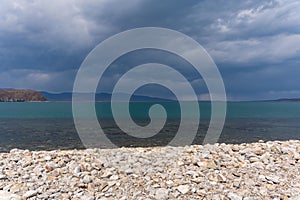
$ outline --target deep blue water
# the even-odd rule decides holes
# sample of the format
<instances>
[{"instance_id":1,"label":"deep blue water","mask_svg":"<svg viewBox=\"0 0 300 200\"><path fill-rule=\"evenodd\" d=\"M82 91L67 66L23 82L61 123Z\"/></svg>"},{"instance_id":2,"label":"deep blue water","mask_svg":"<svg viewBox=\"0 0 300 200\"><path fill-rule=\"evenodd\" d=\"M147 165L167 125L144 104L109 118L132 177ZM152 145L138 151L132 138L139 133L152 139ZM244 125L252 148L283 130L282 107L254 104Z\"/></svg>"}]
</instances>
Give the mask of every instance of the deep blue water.
<instances>
[{"instance_id":1,"label":"deep blue water","mask_svg":"<svg viewBox=\"0 0 300 200\"><path fill-rule=\"evenodd\" d=\"M37 150L44 149L63 149L84 148L75 129L72 117L72 107L71 102L26 102L22 103L0 103L0 151L7 151L12 148L33 149ZM260 140L277 140L300 139L300 102L229 102L227 106L227 115L225 125L218 143L233 143L254 142ZM110 109L110 104L103 102L96 102L96 109L101 126L110 139L114 141L119 146L150 146L165 145L176 133L179 124L180 114L180 109L176 102L167 102L161 103L166 109L168 116L168 120L158 136L147 139L133 139L128 137L114 123ZM130 105L130 112L136 123L141 125L149 123L148 110L153 103L149 103L135 102ZM200 102L201 117L200 124L197 136L194 141L195 144L201 144L209 124L211 106L209 102ZM88 113L84 113L84 108L81 116L88 117ZM193 112L191 109L191 115L187 117L193 118Z\"/></svg>"}]
</instances>

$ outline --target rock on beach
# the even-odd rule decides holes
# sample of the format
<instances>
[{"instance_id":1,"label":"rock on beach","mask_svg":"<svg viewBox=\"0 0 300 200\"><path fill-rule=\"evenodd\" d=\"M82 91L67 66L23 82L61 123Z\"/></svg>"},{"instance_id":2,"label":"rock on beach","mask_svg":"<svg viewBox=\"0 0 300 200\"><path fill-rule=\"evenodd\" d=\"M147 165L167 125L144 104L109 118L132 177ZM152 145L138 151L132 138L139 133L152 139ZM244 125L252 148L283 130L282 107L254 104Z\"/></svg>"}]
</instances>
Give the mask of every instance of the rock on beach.
<instances>
[{"instance_id":1,"label":"rock on beach","mask_svg":"<svg viewBox=\"0 0 300 200\"><path fill-rule=\"evenodd\" d=\"M38 199L70 199L74 200L87 199L213 199L230 199L234 200L251 199L300 199L300 141L292 140L288 141L270 141L266 142L260 141L256 143L196 145L181 147L124 148L114 149L59 150L49 151L33 151L13 149L9 153L0 153L0 200Z\"/></svg>"}]
</instances>

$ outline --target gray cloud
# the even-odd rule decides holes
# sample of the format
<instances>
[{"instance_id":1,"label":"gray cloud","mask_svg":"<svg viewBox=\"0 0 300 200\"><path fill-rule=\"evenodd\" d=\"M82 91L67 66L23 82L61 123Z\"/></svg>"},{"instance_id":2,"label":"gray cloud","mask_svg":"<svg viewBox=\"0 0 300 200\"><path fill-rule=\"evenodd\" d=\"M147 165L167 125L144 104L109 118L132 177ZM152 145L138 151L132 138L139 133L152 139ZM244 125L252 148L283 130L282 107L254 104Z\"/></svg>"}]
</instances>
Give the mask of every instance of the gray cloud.
<instances>
[{"instance_id":1,"label":"gray cloud","mask_svg":"<svg viewBox=\"0 0 300 200\"><path fill-rule=\"evenodd\" d=\"M0 82L1 88L31 88L42 91L45 90L56 92L54 91L69 91L73 86L73 80L76 73L76 70L71 70L52 72L48 72L40 70L15 69L11 70L0 72Z\"/></svg>"},{"instance_id":2,"label":"gray cloud","mask_svg":"<svg viewBox=\"0 0 300 200\"><path fill-rule=\"evenodd\" d=\"M124 2L116 0L88 1L81 0L53 1L31 0L12 1L0 2L0 87L24 87L42 90L61 91L71 90L76 71L87 54L97 44L113 34L132 28L148 26L157 26L171 28L182 32L192 37L205 47L217 64L223 76L229 96L233 99L292 97L299 96L300 91L298 78L300 57L300 4L297 0L232 1L219 0L215 1L205 0L199 2L190 0L184 1L133 0Z\"/></svg>"}]
</instances>

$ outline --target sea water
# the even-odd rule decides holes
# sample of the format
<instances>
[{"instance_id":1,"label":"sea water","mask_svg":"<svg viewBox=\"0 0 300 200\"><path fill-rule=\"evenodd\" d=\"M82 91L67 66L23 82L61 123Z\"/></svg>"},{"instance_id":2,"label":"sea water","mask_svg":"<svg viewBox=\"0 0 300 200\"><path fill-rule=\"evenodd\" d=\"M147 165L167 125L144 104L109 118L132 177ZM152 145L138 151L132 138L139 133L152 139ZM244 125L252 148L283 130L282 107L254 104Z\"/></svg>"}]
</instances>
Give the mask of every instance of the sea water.
<instances>
[{"instance_id":1,"label":"sea water","mask_svg":"<svg viewBox=\"0 0 300 200\"><path fill-rule=\"evenodd\" d=\"M72 107L72 102L23 102L21 103L0 103L0 151L8 151L13 148L37 150L64 149L84 148L73 122ZM226 121L218 143L236 143L255 142L259 140L279 140L300 139L300 102L227 102L227 108ZM165 125L157 135L150 138L135 138L128 135L121 130L115 123L111 110L111 104L108 102L96 102L95 106L99 123L107 136L114 143L119 146L163 146L168 144L176 134L182 116L178 102L131 102L129 108L131 117L138 125L142 126L147 125L150 121L148 109L155 104L160 104L164 107L167 114L167 119ZM193 144L202 144L205 135L208 128L211 115L211 102L199 102L200 114L200 122L198 132ZM89 117L89 113L84 113L84 105L83 110L82 117ZM195 116L192 109L189 116L192 120ZM125 113L119 112L121 116ZM183 102L188 105L190 102ZM125 104L123 101L118 103Z\"/></svg>"}]
</instances>

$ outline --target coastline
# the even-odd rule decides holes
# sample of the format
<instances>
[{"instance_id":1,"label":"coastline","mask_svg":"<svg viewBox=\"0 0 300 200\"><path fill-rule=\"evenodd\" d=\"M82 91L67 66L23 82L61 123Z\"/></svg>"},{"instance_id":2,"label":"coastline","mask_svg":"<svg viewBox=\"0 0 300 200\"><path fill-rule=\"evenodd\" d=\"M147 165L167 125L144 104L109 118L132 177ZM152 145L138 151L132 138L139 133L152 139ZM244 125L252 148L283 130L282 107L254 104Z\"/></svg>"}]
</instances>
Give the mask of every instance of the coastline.
<instances>
[{"instance_id":1,"label":"coastline","mask_svg":"<svg viewBox=\"0 0 300 200\"><path fill-rule=\"evenodd\" d=\"M234 200L245 199L300 199L300 140L290 140L288 141L276 141L236 144L195 145L182 147L169 147L129 148L107 149L65 150L43 151L34 151L14 149L7 153L0 153L0 195L2 199L13 197L17 199L137 199L198 199L230 199Z\"/></svg>"}]
</instances>

